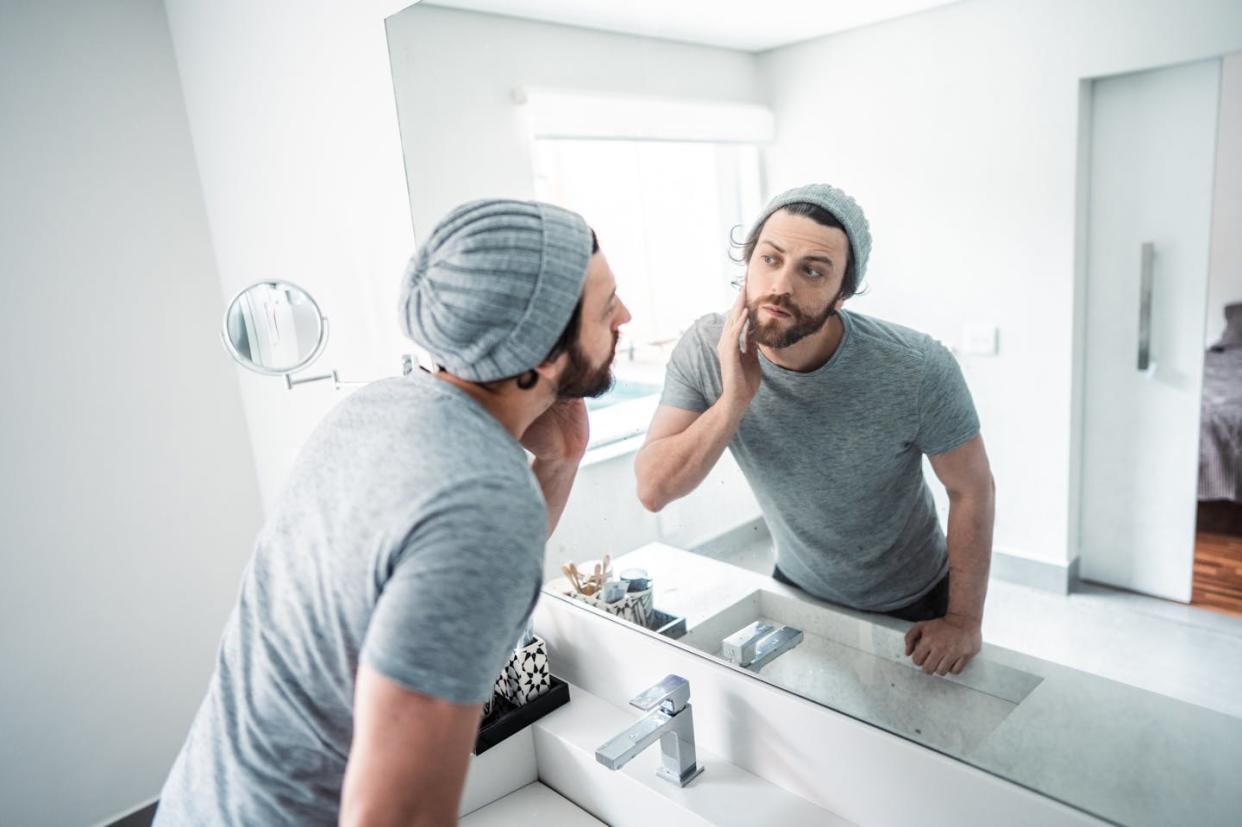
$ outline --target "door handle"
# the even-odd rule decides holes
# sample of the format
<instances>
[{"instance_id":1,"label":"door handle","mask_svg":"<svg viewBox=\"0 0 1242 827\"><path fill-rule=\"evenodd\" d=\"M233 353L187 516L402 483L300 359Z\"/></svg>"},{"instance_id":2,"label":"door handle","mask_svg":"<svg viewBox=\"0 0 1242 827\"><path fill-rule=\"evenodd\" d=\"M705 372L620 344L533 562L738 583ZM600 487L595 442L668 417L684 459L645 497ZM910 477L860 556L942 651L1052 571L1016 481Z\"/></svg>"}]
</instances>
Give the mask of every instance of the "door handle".
<instances>
[{"instance_id":1,"label":"door handle","mask_svg":"<svg viewBox=\"0 0 1242 827\"><path fill-rule=\"evenodd\" d=\"M1139 323L1137 367L1139 371L1147 371L1151 363L1152 306L1154 246L1153 242L1144 242L1141 246Z\"/></svg>"}]
</instances>

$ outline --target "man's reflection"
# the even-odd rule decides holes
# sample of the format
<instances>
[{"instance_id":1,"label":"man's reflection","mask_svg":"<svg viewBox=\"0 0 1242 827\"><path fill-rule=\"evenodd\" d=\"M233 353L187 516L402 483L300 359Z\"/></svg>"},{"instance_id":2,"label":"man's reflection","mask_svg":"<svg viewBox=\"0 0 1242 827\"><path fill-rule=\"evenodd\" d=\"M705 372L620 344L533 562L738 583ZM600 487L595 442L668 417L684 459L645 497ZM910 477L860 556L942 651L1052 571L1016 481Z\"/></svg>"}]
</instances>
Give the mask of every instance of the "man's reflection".
<instances>
[{"instance_id":1,"label":"man's reflection","mask_svg":"<svg viewBox=\"0 0 1242 827\"><path fill-rule=\"evenodd\" d=\"M697 487L729 446L753 489L775 541L775 579L845 606L915 621L907 636L907 654L928 673L958 673L979 650L993 527L993 482L970 393L952 353L925 333L841 309L863 278L871 244L868 222L857 202L837 188L817 183L788 191L771 201L741 246L747 279L729 312L704 316L680 339L668 366L661 402L636 461L639 497L654 512ZM925 454L951 500L946 540L922 471Z\"/></svg>"}]
</instances>

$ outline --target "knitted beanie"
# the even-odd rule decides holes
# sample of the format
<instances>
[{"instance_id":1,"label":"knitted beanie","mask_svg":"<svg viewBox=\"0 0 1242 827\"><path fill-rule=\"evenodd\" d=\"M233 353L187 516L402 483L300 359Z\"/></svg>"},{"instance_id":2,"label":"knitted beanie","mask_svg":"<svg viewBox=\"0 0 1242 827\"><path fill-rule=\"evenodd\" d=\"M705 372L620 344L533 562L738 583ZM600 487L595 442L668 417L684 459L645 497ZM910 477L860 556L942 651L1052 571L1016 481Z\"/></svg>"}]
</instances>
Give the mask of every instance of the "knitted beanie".
<instances>
[{"instance_id":1,"label":"knitted beanie","mask_svg":"<svg viewBox=\"0 0 1242 827\"><path fill-rule=\"evenodd\" d=\"M463 204L442 219L405 269L400 298L400 321L406 335L430 354L443 368L465 380L487 382L519 375L542 363L565 329L581 297L592 247L591 233L584 219L575 213L546 203L490 198Z\"/></svg>"},{"instance_id":2,"label":"knitted beanie","mask_svg":"<svg viewBox=\"0 0 1242 827\"><path fill-rule=\"evenodd\" d=\"M854 266L857 282L861 284L871 247L871 237L868 222L861 208L853 198L840 189L827 184L808 184L784 192L772 199L753 226L749 237L753 237L771 215L778 210L796 203L810 203L822 208L832 214L843 225L850 244L850 253Z\"/></svg>"}]
</instances>

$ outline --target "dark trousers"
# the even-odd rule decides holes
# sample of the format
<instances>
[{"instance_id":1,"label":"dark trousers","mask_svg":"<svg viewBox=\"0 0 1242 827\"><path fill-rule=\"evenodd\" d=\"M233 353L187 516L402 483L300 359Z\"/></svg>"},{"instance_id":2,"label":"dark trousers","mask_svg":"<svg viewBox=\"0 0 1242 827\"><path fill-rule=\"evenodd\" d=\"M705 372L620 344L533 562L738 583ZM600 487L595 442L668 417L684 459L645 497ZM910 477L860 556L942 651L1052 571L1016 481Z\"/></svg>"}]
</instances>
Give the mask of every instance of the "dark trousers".
<instances>
[{"instance_id":1,"label":"dark trousers","mask_svg":"<svg viewBox=\"0 0 1242 827\"><path fill-rule=\"evenodd\" d=\"M949 575L946 571L945 576L923 597L906 606L882 613L896 618L913 622L929 620L943 617L947 613L949 594ZM780 583L797 588L801 588L798 584L789 579L779 568L774 566L772 577Z\"/></svg>"}]
</instances>

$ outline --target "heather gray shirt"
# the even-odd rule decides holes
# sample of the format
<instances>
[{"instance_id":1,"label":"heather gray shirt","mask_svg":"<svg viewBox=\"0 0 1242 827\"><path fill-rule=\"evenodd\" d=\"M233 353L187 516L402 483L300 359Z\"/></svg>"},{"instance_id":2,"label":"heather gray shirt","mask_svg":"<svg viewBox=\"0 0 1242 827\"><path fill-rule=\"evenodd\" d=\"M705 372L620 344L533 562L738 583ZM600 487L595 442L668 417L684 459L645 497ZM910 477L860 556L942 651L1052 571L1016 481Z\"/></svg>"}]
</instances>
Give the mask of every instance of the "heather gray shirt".
<instances>
[{"instance_id":1,"label":"heather gray shirt","mask_svg":"<svg viewBox=\"0 0 1242 827\"><path fill-rule=\"evenodd\" d=\"M752 488L774 539L777 565L790 579L815 596L859 609L882 612L904 607L928 593L948 570L946 543L922 469L922 456L949 452L979 433L979 421L960 369L949 350L922 332L843 310L844 338L831 359L817 370L802 374L779 367L760 354L762 381L729 447ZM713 313L698 320L679 342L668 365L661 404L701 412L716 402L722 393L717 350L724 317Z\"/></svg>"},{"instance_id":2,"label":"heather gray shirt","mask_svg":"<svg viewBox=\"0 0 1242 827\"><path fill-rule=\"evenodd\" d=\"M483 702L531 612L541 586L547 512L523 449L492 416L460 390L418 370L409 376L370 384L339 404L312 435L293 468L286 492L264 527L243 578L239 602L228 621L207 694L161 794L156 825L336 825L343 777L351 743L354 679L360 662L417 692L461 703Z\"/></svg>"}]
</instances>

